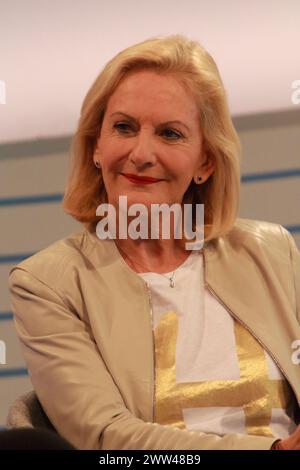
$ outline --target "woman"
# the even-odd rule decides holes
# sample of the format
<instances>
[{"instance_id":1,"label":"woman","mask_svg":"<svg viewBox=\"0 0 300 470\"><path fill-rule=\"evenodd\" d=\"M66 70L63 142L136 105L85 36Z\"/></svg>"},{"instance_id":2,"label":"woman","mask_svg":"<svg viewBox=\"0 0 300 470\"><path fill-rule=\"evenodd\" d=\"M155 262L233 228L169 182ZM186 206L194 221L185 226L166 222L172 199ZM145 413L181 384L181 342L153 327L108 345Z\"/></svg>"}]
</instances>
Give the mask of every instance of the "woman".
<instances>
[{"instance_id":1,"label":"woman","mask_svg":"<svg viewBox=\"0 0 300 470\"><path fill-rule=\"evenodd\" d=\"M299 363L292 359L293 348L300 337L300 255L290 233L278 224L238 218L240 180L239 165L240 143L230 117L224 88L214 60L199 44L180 35L168 37L150 39L122 51L107 64L88 92L83 104L78 128L73 141L73 160L63 203L65 211L84 224L84 230L60 240L14 267L10 272L9 283L16 327L34 388L45 411L58 432L74 446L81 449L300 449L299 405L300 399ZM124 222L116 209L116 238L101 239L97 231L104 218L96 208L106 202L118 210L121 196L127 196L128 207L138 202L150 210L153 204L204 205L204 247L186 250L185 237L176 238L172 228L169 239L163 238L160 224L158 237L136 239L119 235ZM132 222L132 213L128 212L126 222ZM193 212L193 228L198 225Z\"/></svg>"}]
</instances>

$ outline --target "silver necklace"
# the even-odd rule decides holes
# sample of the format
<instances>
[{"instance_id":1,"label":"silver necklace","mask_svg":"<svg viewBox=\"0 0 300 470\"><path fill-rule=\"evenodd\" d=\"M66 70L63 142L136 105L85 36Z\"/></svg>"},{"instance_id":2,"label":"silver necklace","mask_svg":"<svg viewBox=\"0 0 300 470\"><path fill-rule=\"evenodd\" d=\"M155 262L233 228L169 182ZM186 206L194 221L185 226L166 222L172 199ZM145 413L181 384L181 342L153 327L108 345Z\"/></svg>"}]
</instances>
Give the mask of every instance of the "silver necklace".
<instances>
[{"instance_id":1,"label":"silver necklace","mask_svg":"<svg viewBox=\"0 0 300 470\"><path fill-rule=\"evenodd\" d=\"M178 268L176 268L173 272L171 277L164 275L166 274L159 273L155 273L164 277L169 280L169 287L170 287L174 288L175 286L174 279L175 273ZM145 266L140 264L141 263L136 262L135 260L134 264L132 260L121 248L119 248L125 255L128 258L132 264L132 265L137 264L143 268L150 269Z\"/></svg>"}]
</instances>

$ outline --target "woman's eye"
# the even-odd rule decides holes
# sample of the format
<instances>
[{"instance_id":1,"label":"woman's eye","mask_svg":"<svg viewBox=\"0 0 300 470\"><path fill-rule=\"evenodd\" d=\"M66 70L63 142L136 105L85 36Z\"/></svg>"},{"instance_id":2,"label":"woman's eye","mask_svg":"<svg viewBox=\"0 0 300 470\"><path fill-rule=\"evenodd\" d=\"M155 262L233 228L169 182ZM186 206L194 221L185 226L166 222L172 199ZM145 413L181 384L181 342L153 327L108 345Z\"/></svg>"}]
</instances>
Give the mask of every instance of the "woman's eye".
<instances>
[{"instance_id":1,"label":"woman's eye","mask_svg":"<svg viewBox=\"0 0 300 470\"><path fill-rule=\"evenodd\" d=\"M163 133L169 137L172 139L170 140L176 140L182 137L178 132L173 131L173 130L168 128L161 132ZM118 123L112 126L122 133L127 133L127 128L130 127L127 123Z\"/></svg>"},{"instance_id":2,"label":"woman's eye","mask_svg":"<svg viewBox=\"0 0 300 470\"><path fill-rule=\"evenodd\" d=\"M128 124L124 123L118 123L114 125L114 128L116 128L121 131L125 129L119 127L119 126L123 126L128 127Z\"/></svg>"},{"instance_id":3,"label":"woman's eye","mask_svg":"<svg viewBox=\"0 0 300 470\"><path fill-rule=\"evenodd\" d=\"M164 131L162 131L166 133L169 132L173 134L173 136L177 137L175 138L180 138L181 136L180 134L176 132L171 129L167 129Z\"/></svg>"}]
</instances>

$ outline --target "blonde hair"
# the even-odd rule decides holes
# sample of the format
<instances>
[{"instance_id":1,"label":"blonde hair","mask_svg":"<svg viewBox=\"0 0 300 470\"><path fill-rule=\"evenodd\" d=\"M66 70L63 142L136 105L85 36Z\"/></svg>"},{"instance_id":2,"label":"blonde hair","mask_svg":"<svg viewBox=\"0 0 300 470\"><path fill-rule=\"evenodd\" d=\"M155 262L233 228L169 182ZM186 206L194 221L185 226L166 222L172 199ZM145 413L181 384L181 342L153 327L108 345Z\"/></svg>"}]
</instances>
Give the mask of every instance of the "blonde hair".
<instances>
[{"instance_id":1,"label":"blonde hair","mask_svg":"<svg viewBox=\"0 0 300 470\"><path fill-rule=\"evenodd\" d=\"M77 130L72 139L70 152L71 162L62 205L65 212L84 224L89 231L95 231L97 224L101 217L96 215L96 208L102 203L108 201L101 170L95 167L93 157L108 100L120 82L129 72L142 69L150 69L158 72L175 76L186 88L192 92L199 109L200 125L203 138L203 147L208 157L215 162L215 170L203 184L198 185L192 180L183 198L183 203L204 204L205 242L228 233L233 226L238 216L240 200L240 165L241 147L238 135L233 125L228 107L226 93L218 69L212 57L199 43L180 34L170 36L151 38L123 50L108 62L88 91L83 102Z\"/></svg>"}]
</instances>

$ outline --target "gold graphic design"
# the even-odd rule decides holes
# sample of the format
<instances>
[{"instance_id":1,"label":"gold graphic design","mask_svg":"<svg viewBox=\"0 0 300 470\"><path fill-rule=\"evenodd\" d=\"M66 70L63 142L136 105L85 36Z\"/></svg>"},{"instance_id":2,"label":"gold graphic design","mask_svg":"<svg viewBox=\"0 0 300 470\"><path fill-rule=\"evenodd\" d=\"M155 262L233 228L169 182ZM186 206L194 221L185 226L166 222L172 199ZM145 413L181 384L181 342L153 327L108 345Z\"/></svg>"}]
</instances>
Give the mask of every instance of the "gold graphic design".
<instances>
[{"instance_id":1,"label":"gold graphic design","mask_svg":"<svg viewBox=\"0 0 300 470\"><path fill-rule=\"evenodd\" d=\"M290 397L289 387L285 380L271 380L268 376L268 367L266 357L263 348L259 343L239 322L234 319L234 327L236 342L236 348L240 372L240 380L219 380L176 383L176 347L178 331L178 319L175 312L169 311L164 314L155 330L156 392L155 422L181 428L186 429L182 412L182 408L219 407L239 407L244 408L246 433L256 435L273 436L270 428L271 412L272 408L286 408Z\"/></svg>"}]
</instances>

